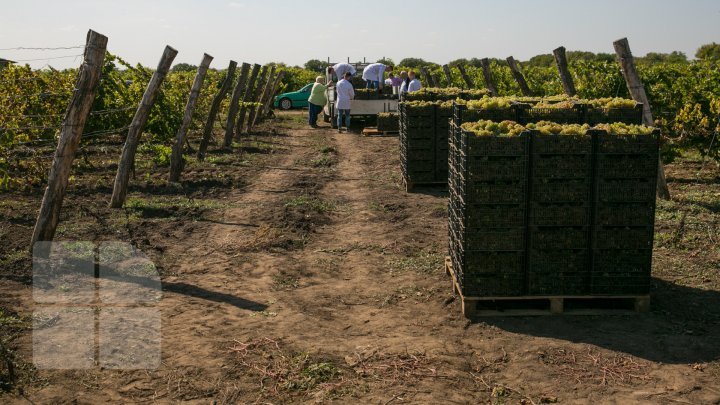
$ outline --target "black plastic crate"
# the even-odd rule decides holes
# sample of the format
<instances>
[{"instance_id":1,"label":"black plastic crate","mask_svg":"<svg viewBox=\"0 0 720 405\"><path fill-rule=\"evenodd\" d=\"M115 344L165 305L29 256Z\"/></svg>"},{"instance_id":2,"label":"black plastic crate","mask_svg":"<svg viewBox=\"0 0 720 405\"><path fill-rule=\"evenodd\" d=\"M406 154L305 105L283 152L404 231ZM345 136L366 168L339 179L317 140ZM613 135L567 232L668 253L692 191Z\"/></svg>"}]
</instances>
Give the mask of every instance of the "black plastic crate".
<instances>
[{"instance_id":1,"label":"black plastic crate","mask_svg":"<svg viewBox=\"0 0 720 405\"><path fill-rule=\"evenodd\" d=\"M405 157L409 159L416 160L433 160L435 157L435 151L430 148L422 148L416 147L418 148L407 148L405 151Z\"/></svg>"},{"instance_id":2,"label":"black plastic crate","mask_svg":"<svg viewBox=\"0 0 720 405\"><path fill-rule=\"evenodd\" d=\"M488 157L471 157L466 160L461 158L460 162L456 162L460 170L460 173L464 173L466 167L470 183L471 182L504 181L521 181L527 179L527 158L523 156L519 157L509 156L492 156Z\"/></svg>"},{"instance_id":3,"label":"black plastic crate","mask_svg":"<svg viewBox=\"0 0 720 405\"><path fill-rule=\"evenodd\" d=\"M598 153L603 154L633 154L657 156L659 149L659 139L660 133L657 129L652 135L613 135L607 134L601 131L597 135L598 149Z\"/></svg>"},{"instance_id":4,"label":"black plastic crate","mask_svg":"<svg viewBox=\"0 0 720 405\"><path fill-rule=\"evenodd\" d=\"M598 249L619 249L623 250L632 249L652 249L653 245L654 228L650 227L602 227L598 226L595 230L594 240L594 244L593 248Z\"/></svg>"},{"instance_id":5,"label":"black plastic crate","mask_svg":"<svg viewBox=\"0 0 720 405\"><path fill-rule=\"evenodd\" d=\"M519 227L523 227L525 220L525 211L522 205L465 205L457 201L451 203L464 212L465 224L468 228Z\"/></svg>"},{"instance_id":6,"label":"black plastic crate","mask_svg":"<svg viewBox=\"0 0 720 405\"><path fill-rule=\"evenodd\" d=\"M466 188L466 203L495 204L516 204L525 203L526 197L526 185L525 181L518 181L514 182L491 182L481 183L477 182Z\"/></svg>"},{"instance_id":7,"label":"black plastic crate","mask_svg":"<svg viewBox=\"0 0 720 405\"><path fill-rule=\"evenodd\" d=\"M502 274L486 275L463 275L461 285L463 291L463 295L467 297L508 297L525 295L525 277L520 275Z\"/></svg>"},{"instance_id":8,"label":"black plastic crate","mask_svg":"<svg viewBox=\"0 0 720 405\"><path fill-rule=\"evenodd\" d=\"M539 179L535 178L532 184L532 200L541 203L590 203L590 184L589 179L566 180L562 179L557 180L549 179Z\"/></svg>"},{"instance_id":9,"label":"black plastic crate","mask_svg":"<svg viewBox=\"0 0 720 405\"><path fill-rule=\"evenodd\" d=\"M537 155L533 157L532 172L533 178L544 179L574 179L587 180L591 177L592 169L592 163L591 154L585 155Z\"/></svg>"},{"instance_id":10,"label":"black plastic crate","mask_svg":"<svg viewBox=\"0 0 720 405\"><path fill-rule=\"evenodd\" d=\"M602 179L598 180L597 198L599 202L651 202L655 200L656 192L657 176L651 178L606 180Z\"/></svg>"},{"instance_id":11,"label":"black plastic crate","mask_svg":"<svg viewBox=\"0 0 720 405\"><path fill-rule=\"evenodd\" d=\"M629 179L634 178L641 179L652 179L656 178L658 170L658 161L656 155L598 155L598 178Z\"/></svg>"},{"instance_id":12,"label":"black plastic crate","mask_svg":"<svg viewBox=\"0 0 720 405\"><path fill-rule=\"evenodd\" d=\"M534 273L541 273L545 274L554 273L590 273L590 252L588 249L566 250L555 250L531 249L529 255L529 262L528 271Z\"/></svg>"},{"instance_id":13,"label":"black plastic crate","mask_svg":"<svg viewBox=\"0 0 720 405\"><path fill-rule=\"evenodd\" d=\"M461 254L464 261L464 269L463 274L469 275L478 274L507 274L524 275L524 252L470 252Z\"/></svg>"},{"instance_id":14,"label":"black plastic crate","mask_svg":"<svg viewBox=\"0 0 720 405\"><path fill-rule=\"evenodd\" d=\"M574 108L542 108L534 107L527 109L524 111L520 120L522 124L533 123L544 121L554 122L560 124L583 124L585 120L585 115L583 107L579 105Z\"/></svg>"},{"instance_id":15,"label":"black plastic crate","mask_svg":"<svg viewBox=\"0 0 720 405\"><path fill-rule=\"evenodd\" d=\"M651 274L652 260L652 250L648 249L614 249L612 250L595 250L593 254L593 273L596 277L627 276L647 276Z\"/></svg>"},{"instance_id":16,"label":"black plastic crate","mask_svg":"<svg viewBox=\"0 0 720 405\"><path fill-rule=\"evenodd\" d=\"M432 139L419 139L409 138L402 142L401 143L401 147L408 150L414 149L429 150L434 150L436 142Z\"/></svg>"},{"instance_id":17,"label":"black plastic crate","mask_svg":"<svg viewBox=\"0 0 720 405\"><path fill-rule=\"evenodd\" d=\"M589 240L589 230L585 227L547 227L529 226L530 246L531 249L558 249L562 250L583 249L587 248Z\"/></svg>"},{"instance_id":18,"label":"black plastic crate","mask_svg":"<svg viewBox=\"0 0 720 405\"><path fill-rule=\"evenodd\" d=\"M596 214L596 223L600 226L637 226L652 227L654 224L655 210L653 203L602 203L597 205Z\"/></svg>"},{"instance_id":19,"label":"black plastic crate","mask_svg":"<svg viewBox=\"0 0 720 405\"><path fill-rule=\"evenodd\" d=\"M590 155L592 152L592 136L588 135L543 135L536 132L533 137L532 146L532 153L537 154L559 154L563 155L582 154Z\"/></svg>"},{"instance_id":20,"label":"black plastic crate","mask_svg":"<svg viewBox=\"0 0 720 405\"><path fill-rule=\"evenodd\" d=\"M590 226L590 213L591 209L589 205L581 204L558 204L532 203L530 213L530 225L534 226L573 227L585 227Z\"/></svg>"},{"instance_id":21,"label":"black plastic crate","mask_svg":"<svg viewBox=\"0 0 720 405\"><path fill-rule=\"evenodd\" d=\"M485 228L481 229L475 228L466 228L464 234L466 238L464 248L468 251L515 251L524 250L525 244L525 233L523 227L516 227L512 228Z\"/></svg>"},{"instance_id":22,"label":"black plastic crate","mask_svg":"<svg viewBox=\"0 0 720 405\"><path fill-rule=\"evenodd\" d=\"M460 152L471 156L527 156L529 148L528 137L525 133L518 136L510 137L478 136L470 132L462 131L460 138Z\"/></svg>"},{"instance_id":23,"label":"black plastic crate","mask_svg":"<svg viewBox=\"0 0 720 405\"><path fill-rule=\"evenodd\" d=\"M609 109L589 107L587 109L585 121L592 126L603 123L615 123L619 122L629 124L633 124L638 125L642 124L643 105L639 103L633 108L613 108Z\"/></svg>"},{"instance_id":24,"label":"black plastic crate","mask_svg":"<svg viewBox=\"0 0 720 405\"><path fill-rule=\"evenodd\" d=\"M590 293L590 287L587 275L576 273L567 273L558 272L549 274L532 273L528 274L528 294L538 296L571 295L585 295Z\"/></svg>"},{"instance_id":25,"label":"black plastic crate","mask_svg":"<svg viewBox=\"0 0 720 405\"><path fill-rule=\"evenodd\" d=\"M591 293L594 295L645 295L650 293L651 275L630 277L628 276L608 276L593 274L591 278Z\"/></svg>"}]
</instances>

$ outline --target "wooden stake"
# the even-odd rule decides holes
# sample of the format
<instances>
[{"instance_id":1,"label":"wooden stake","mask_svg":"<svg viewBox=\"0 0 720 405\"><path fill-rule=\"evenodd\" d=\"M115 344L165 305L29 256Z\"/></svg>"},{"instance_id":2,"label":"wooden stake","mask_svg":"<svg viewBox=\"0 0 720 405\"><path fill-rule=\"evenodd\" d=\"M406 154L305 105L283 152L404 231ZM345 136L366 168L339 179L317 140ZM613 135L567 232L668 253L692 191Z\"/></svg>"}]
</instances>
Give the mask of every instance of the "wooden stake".
<instances>
[{"instance_id":1,"label":"wooden stake","mask_svg":"<svg viewBox=\"0 0 720 405\"><path fill-rule=\"evenodd\" d=\"M36 242L53 240L59 218L60 212L69 180L70 172L75 154L79 146L84 127L90 114L100 78L108 41L107 37L91 30L87 33L83 64L79 68L73 95L65 114L55 154L48 178L48 185L45 190L40 209L31 240L30 248L31 254Z\"/></svg>"},{"instance_id":2,"label":"wooden stake","mask_svg":"<svg viewBox=\"0 0 720 405\"><path fill-rule=\"evenodd\" d=\"M447 87L452 87L452 78L451 71L448 65L446 64L442 66L443 71L448 84L447 83Z\"/></svg>"},{"instance_id":3,"label":"wooden stake","mask_svg":"<svg viewBox=\"0 0 720 405\"><path fill-rule=\"evenodd\" d=\"M532 93L524 76L520 71L515 60L513 56L509 56L506 60L511 70L512 75L519 86L521 91L524 96L532 96Z\"/></svg>"},{"instance_id":4,"label":"wooden stake","mask_svg":"<svg viewBox=\"0 0 720 405\"><path fill-rule=\"evenodd\" d=\"M566 49L561 46L553 51L556 62L559 72L564 91L568 96L573 97L577 94L573 79L569 71L566 56Z\"/></svg>"},{"instance_id":5,"label":"wooden stake","mask_svg":"<svg viewBox=\"0 0 720 405\"><path fill-rule=\"evenodd\" d=\"M224 147L228 148L231 146L234 129L235 120L238 112L238 104L245 90L247 80L250 69L250 65L247 63L242 63L241 72L232 94L227 116L226 121L224 141Z\"/></svg>"},{"instance_id":6,"label":"wooden stake","mask_svg":"<svg viewBox=\"0 0 720 405\"><path fill-rule=\"evenodd\" d=\"M269 72L267 81L262 93L262 95L259 101L260 105L257 109L254 115L254 119L250 122L249 127L249 132L254 127L256 123L260 121L264 118L263 114L264 106L266 103L267 99L272 91L272 87L275 82L275 74L276 66L272 65Z\"/></svg>"},{"instance_id":7,"label":"wooden stake","mask_svg":"<svg viewBox=\"0 0 720 405\"><path fill-rule=\"evenodd\" d=\"M140 137L149 117L150 111L155 101L161 85L165 78L178 51L169 46L166 46L158 66L151 79L147 87L140 104L130 125L119 163L113 189L110 206L113 208L121 208L125 202L130 172L134 164L135 156Z\"/></svg>"},{"instance_id":8,"label":"wooden stake","mask_svg":"<svg viewBox=\"0 0 720 405\"><path fill-rule=\"evenodd\" d=\"M192 118L203 83L213 57L207 54L204 54L193 82L186 106L182 123L176 136L176 140L172 150L169 175L169 182L174 183L179 182L183 166L183 149L189 128L192 122Z\"/></svg>"},{"instance_id":9,"label":"wooden stake","mask_svg":"<svg viewBox=\"0 0 720 405\"><path fill-rule=\"evenodd\" d=\"M433 79L428 70L427 67L424 66L420 68L422 74L425 80L428 87L436 87L435 83L434 83Z\"/></svg>"},{"instance_id":10,"label":"wooden stake","mask_svg":"<svg viewBox=\"0 0 720 405\"><path fill-rule=\"evenodd\" d=\"M473 82L467 73L464 66L462 65L458 65L458 68L460 72L461 76L465 83L468 89L471 89L475 87Z\"/></svg>"},{"instance_id":11,"label":"wooden stake","mask_svg":"<svg viewBox=\"0 0 720 405\"><path fill-rule=\"evenodd\" d=\"M278 90L280 84L285 75L285 71L280 71L275 79L272 87L270 95L266 101L262 111L262 116L267 117L269 113L270 108L273 104L275 95Z\"/></svg>"},{"instance_id":12,"label":"wooden stake","mask_svg":"<svg viewBox=\"0 0 720 405\"><path fill-rule=\"evenodd\" d=\"M619 60L628 89L632 97L635 101L643 104L643 124L650 126L655 126L652 114L650 103L641 80L637 72L627 38L623 38L614 42L614 47ZM657 196L662 199L670 201L671 195L666 180L663 163L659 158L658 163Z\"/></svg>"},{"instance_id":13,"label":"wooden stake","mask_svg":"<svg viewBox=\"0 0 720 405\"><path fill-rule=\"evenodd\" d=\"M432 77L434 87L441 87L441 83L437 74L431 73L431 79Z\"/></svg>"},{"instance_id":14,"label":"wooden stake","mask_svg":"<svg viewBox=\"0 0 720 405\"><path fill-rule=\"evenodd\" d=\"M223 80L220 89L213 99L209 114L204 128L203 135L197 154L197 158L199 161L203 161L212 135L216 118L222 102L231 88L237 66L237 62L231 60L227 70L227 74Z\"/></svg>"},{"instance_id":15,"label":"wooden stake","mask_svg":"<svg viewBox=\"0 0 720 405\"><path fill-rule=\"evenodd\" d=\"M262 69L260 76L257 82L255 91L250 102L255 103L260 101L262 97L263 92L267 82L269 69L266 64ZM257 113L257 106L251 106L248 111L248 119L245 128L246 132L250 133L249 132L253 122ZM274 68L274 64L272 67Z\"/></svg>"},{"instance_id":16,"label":"wooden stake","mask_svg":"<svg viewBox=\"0 0 720 405\"><path fill-rule=\"evenodd\" d=\"M247 110L246 103L250 102L254 93L256 81L261 68L262 67L256 63L253 67L247 86L242 97L242 101L236 122L232 128L234 128L234 133L235 137L239 139L240 134L241 135Z\"/></svg>"},{"instance_id":17,"label":"wooden stake","mask_svg":"<svg viewBox=\"0 0 720 405\"><path fill-rule=\"evenodd\" d=\"M489 91L491 96L495 97L499 95L496 87L493 81L490 69L490 63L488 58L482 58L481 61L481 66L486 87Z\"/></svg>"}]
</instances>

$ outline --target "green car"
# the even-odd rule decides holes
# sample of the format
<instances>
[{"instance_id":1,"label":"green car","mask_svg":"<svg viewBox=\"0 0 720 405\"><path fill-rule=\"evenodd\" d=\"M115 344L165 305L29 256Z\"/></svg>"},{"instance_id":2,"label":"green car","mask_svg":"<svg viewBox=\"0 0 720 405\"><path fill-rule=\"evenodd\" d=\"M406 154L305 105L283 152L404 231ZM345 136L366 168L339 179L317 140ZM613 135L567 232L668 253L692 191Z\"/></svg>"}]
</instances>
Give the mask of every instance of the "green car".
<instances>
[{"instance_id":1,"label":"green car","mask_svg":"<svg viewBox=\"0 0 720 405\"><path fill-rule=\"evenodd\" d=\"M276 96L274 102L274 107L284 110L288 110L294 108L302 108L308 106L308 99L314 83L310 83L303 87L298 91L285 93Z\"/></svg>"}]
</instances>

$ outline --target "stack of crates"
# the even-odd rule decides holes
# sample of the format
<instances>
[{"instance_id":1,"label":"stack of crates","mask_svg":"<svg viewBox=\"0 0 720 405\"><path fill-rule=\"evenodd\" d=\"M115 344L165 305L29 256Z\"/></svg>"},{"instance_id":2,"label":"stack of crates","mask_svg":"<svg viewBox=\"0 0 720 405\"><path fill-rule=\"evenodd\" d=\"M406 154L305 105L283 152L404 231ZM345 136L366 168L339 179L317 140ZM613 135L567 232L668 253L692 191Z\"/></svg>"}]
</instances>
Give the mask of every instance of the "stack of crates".
<instances>
[{"instance_id":1,"label":"stack of crates","mask_svg":"<svg viewBox=\"0 0 720 405\"><path fill-rule=\"evenodd\" d=\"M525 225L527 210L527 169L529 158L527 136L508 138L479 138L458 130L453 122L451 127L449 188L450 192L449 215L449 235L451 259L458 282L465 296L521 296L525 290Z\"/></svg>"},{"instance_id":2,"label":"stack of crates","mask_svg":"<svg viewBox=\"0 0 720 405\"><path fill-rule=\"evenodd\" d=\"M596 197L594 219L592 282L592 293L597 294L617 293L636 294L648 294L654 230L656 180L658 171L659 145L658 133L652 136L610 136L601 131L597 136L597 160Z\"/></svg>"},{"instance_id":3,"label":"stack of crates","mask_svg":"<svg viewBox=\"0 0 720 405\"><path fill-rule=\"evenodd\" d=\"M590 223L592 206L591 202L593 137L589 134L580 136L554 135L541 135L533 130L530 134L531 150L529 179L530 195L530 214L528 220L529 245L528 266L528 291L530 295L579 295L590 293L588 280Z\"/></svg>"},{"instance_id":4,"label":"stack of crates","mask_svg":"<svg viewBox=\"0 0 720 405\"><path fill-rule=\"evenodd\" d=\"M582 136L544 135L532 130L515 137L491 136L479 137L460 128L460 123L482 118L463 119L469 113L456 106L449 133L449 252L457 282L465 297L597 296L645 295L649 292L654 224L659 131L643 136L608 135L605 131L592 130Z\"/></svg>"},{"instance_id":5,"label":"stack of crates","mask_svg":"<svg viewBox=\"0 0 720 405\"><path fill-rule=\"evenodd\" d=\"M416 184L430 183L447 180L447 165L438 167L437 158L439 144L435 127L437 107L436 105L418 106L409 106L405 103L400 103L399 107L400 119L400 155L401 169L406 182ZM444 138L447 139L447 131ZM447 153L447 145L444 152Z\"/></svg>"}]
</instances>

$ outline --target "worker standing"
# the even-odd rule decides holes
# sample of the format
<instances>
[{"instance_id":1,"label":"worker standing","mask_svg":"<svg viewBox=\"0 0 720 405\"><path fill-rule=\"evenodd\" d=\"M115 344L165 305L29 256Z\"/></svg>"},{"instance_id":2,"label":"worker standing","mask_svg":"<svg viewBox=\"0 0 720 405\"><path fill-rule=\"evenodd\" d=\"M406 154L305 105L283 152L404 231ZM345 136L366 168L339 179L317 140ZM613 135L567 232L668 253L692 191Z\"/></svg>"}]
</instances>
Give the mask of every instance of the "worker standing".
<instances>
[{"instance_id":1,"label":"worker standing","mask_svg":"<svg viewBox=\"0 0 720 405\"><path fill-rule=\"evenodd\" d=\"M337 112L337 120L338 132L342 132L343 115L345 118L346 129L349 131L351 102L355 95L354 89L350 81L351 76L352 76L350 72L346 72L342 80L339 81L336 86L336 90L337 94L335 108Z\"/></svg>"},{"instance_id":2,"label":"worker standing","mask_svg":"<svg viewBox=\"0 0 720 405\"><path fill-rule=\"evenodd\" d=\"M326 79L322 76L317 76L316 82L313 86L308 100L309 114L309 125L313 128L317 128L317 122L318 116L324 105L326 104L327 100L326 94L327 88L324 83Z\"/></svg>"},{"instance_id":3,"label":"worker standing","mask_svg":"<svg viewBox=\"0 0 720 405\"><path fill-rule=\"evenodd\" d=\"M328 68L328 75L335 75L338 80L344 78L346 72L350 72L352 76L356 74L356 69L351 65L347 63L339 63L335 65Z\"/></svg>"},{"instance_id":4,"label":"worker standing","mask_svg":"<svg viewBox=\"0 0 720 405\"><path fill-rule=\"evenodd\" d=\"M384 72L393 72L393 67L379 63L374 63L369 65L364 69L363 73L362 78L366 81L368 89L382 89L384 85Z\"/></svg>"}]
</instances>

